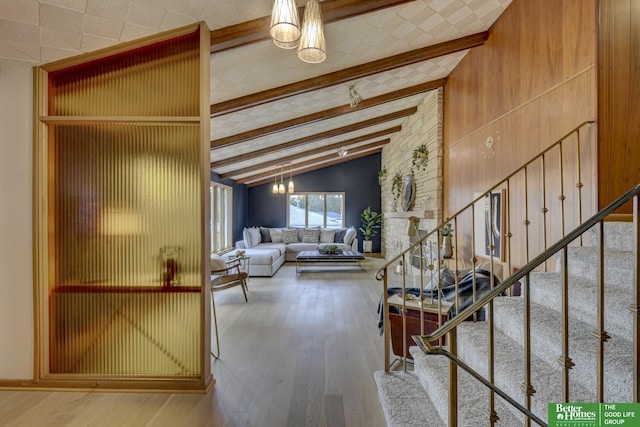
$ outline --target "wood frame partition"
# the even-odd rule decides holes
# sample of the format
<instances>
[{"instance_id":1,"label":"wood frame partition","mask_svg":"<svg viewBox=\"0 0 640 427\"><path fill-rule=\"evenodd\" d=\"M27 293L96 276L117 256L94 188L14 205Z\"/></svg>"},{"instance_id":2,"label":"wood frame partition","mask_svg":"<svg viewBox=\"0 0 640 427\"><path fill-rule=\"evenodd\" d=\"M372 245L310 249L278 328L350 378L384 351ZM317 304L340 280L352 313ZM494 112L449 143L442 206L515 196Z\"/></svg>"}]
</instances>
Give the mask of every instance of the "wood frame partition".
<instances>
[{"instance_id":1,"label":"wood frame partition","mask_svg":"<svg viewBox=\"0 0 640 427\"><path fill-rule=\"evenodd\" d=\"M209 200L209 131L210 31L203 22L34 68L34 290L35 340L34 383L26 386L84 389L135 389L203 392L213 384L210 361L211 331L209 244L210 205Z\"/></svg>"}]
</instances>

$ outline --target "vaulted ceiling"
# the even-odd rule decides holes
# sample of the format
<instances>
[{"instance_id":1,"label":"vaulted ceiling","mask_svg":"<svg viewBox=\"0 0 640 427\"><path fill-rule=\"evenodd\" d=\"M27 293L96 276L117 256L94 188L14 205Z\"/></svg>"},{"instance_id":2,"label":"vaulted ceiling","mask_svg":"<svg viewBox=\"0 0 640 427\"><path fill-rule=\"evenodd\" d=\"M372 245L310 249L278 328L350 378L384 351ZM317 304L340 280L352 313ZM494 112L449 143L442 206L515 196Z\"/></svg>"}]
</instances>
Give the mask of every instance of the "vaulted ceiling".
<instances>
[{"instance_id":1,"label":"vaulted ceiling","mask_svg":"<svg viewBox=\"0 0 640 427\"><path fill-rule=\"evenodd\" d=\"M320 64L309 64L298 60L295 51L277 48L267 36L273 0L0 0L0 57L41 64L196 22L205 21L211 30L211 170L223 177L251 186L270 182L283 170L297 174L380 152L410 115L414 114L428 91L444 85L449 74L469 50L485 42L490 27L512 0L323 0L322 5L328 58ZM349 106L348 88L353 84L364 99L355 109ZM347 149L347 155L339 157L337 149ZM306 0L297 0L301 12Z\"/></svg>"}]
</instances>

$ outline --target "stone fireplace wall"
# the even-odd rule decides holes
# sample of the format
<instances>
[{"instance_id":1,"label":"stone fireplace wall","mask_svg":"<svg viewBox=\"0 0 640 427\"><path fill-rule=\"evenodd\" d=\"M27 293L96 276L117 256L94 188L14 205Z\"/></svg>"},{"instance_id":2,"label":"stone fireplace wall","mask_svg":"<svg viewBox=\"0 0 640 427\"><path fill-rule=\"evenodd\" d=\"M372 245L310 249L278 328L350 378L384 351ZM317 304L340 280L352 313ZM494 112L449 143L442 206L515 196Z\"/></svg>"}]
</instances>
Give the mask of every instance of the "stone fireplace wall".
<instances>
[{"instance_id":1,"label":"stone fireplace wall","mask_svg":"<svg viewBox=\"0 0 640 427\"><path fill-rule=\"evenodd\" d=\"M381 253L388 261L408 247L410 238L407 234L408 217L414 216L420 218L419 229L431 231L442 222L443 202L442 192L443 184L443 87L428 93L426 98L418 108L418 112L407 120L402 126L402 131L392 137L390 143L385 146L382 153L382 168L386 168L386 176L381 179L381 203L384 220L382 231ZM416 195L413 206L409 211L404 211L399 200L395 201L392 192L393 176L399 171L403 178L412 172L412 157L414 150L422 144L426 144L429 153L426 171L416 167L413 168Z\"/></svg>"}]
</instances>

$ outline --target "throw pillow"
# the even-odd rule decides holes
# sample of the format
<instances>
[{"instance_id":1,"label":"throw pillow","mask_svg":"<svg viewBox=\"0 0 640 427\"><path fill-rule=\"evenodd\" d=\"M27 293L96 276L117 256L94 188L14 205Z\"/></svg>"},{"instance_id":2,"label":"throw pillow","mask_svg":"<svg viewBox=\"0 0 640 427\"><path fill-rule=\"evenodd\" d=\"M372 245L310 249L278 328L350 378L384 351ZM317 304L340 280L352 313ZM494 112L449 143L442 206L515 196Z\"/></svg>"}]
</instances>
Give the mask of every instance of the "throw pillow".
<instances>
[{"instance_id":1,"label":"throw pillow","mask_svg":"<svg viewBox=\"0 0 640 427\"><path fill-rule=\"evenodd\" d=\"M344 243L344 237L346 233L347 229L346 228L342 228L336 230L334 238L334 243Z\"/></svg>"},{"instance_id":2,"label":"throw pillow","mask_svg":"<svg viewBox=\"0 0 640 427\"><path fill-rule=\"evenodd\" d=\"M319 241L320 235L320 231L319 227L314 229L304 229L303 232L303 237L302 242L305 243L318 243Z\"/></svg>"},{"instance_id":3,"label":"throw pillow","mask_svg":"<svg viewBox=\"0 0 640 427\"><path fill-rule=\"evenodd\" d=\"M264 227L260 227L261 241L261 243L273 242L272 241L270 234L270 230L269 229Z\"/></svg>"},{"instance_id":4,"label":"throw pillow","mask_svg":"<svg viewBox=\"0 0 640 427\"><path fill-rule=\"evenodd\" d=\"M335 233L336 235L336 230L322 229L320 233L320 242L323 243L334 243Z\"/></svg>"},{"instance_id":5,"label":"throw pillow","mask_svg":"<svg viewBox=\"0 0 640 427\"><path fill-rule=\"evenodd\" d=\"M219 271L216 273L217 274L225 275L227 271L223 272L222 272L218 270L224 270L228 267L226 263L222 257L216 254L212 254L210 255L211 263L211 271Z\"/></svg>"},{"instance_id":6,"label":"throw pillow","mask_svg":"<svg viewBox=\"0 0 640 427\"><path fill-rule=\"evenodd\" d=\"M261 236L260 235L260 230L256 226L251 228L244 228L243 233L243 237L245 248L251 248L259 244Z\"/></svg>"},{"instance_id":7,"label":"throw pillow","mask_svg":"<svg viewBox=\"0 0 640 427\"><path fill-rule=\"evenodd\" d=\"M271 228L269 229L271 240L272 242L277 243L282 243L283 241L283 237L282 230L278 228Z\"/></svg>"},{"instance_id":8,"label":"throw pillow","mask_svg":"<svg viewBox=\"0 0 640 427\"><path fill-rule=\"evenodd\" d=\"M355 228L353 227L349 227L346 232L344 238L343 242L348 245L352 244L356 236L357 232Z\"/></svg>"},{"instance_id":9,"label":"throw pillow","mask_svg":"<svg viewBox=\"0 0 640 427\"><path fill-rule=\"evenodd\" d=\"M284 229L286 230L282 230L282 235L283 241L285 244L292 243L297 243L298 241L298 231L294 229Z\"/></svg>"}]
</instances>

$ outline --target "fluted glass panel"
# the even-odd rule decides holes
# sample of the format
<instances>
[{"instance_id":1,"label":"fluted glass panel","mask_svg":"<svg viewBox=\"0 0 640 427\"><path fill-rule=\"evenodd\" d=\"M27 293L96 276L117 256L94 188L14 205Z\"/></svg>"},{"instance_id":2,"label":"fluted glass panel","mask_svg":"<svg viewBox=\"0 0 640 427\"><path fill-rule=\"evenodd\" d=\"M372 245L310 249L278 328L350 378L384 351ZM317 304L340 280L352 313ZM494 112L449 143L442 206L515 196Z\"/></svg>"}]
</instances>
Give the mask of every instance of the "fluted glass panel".
<instances>
[{"instance_id":1,"label":"fluted glass panel","mask_svg":"<svg viewBox=\"0 0 640 427\"><path fill-rule=\"evenodd\" d=\"M117 55L58 71L49 73L50 92L49 116L199 116L199 37L196 33L134 50L125 55Z\"/></svg>"},{"instance_id":2,"label":"fluted glass panel","mask_svg":"<svg viewBox=\"0 0 640 427\"><path fill-rule=\"evenodd\" d=\"M200 312L201 290L202 210L200 168L200 133L198 125L139 125L114 123L97 125L52 127L53 141L50 145L50 191L49 276L51 333L50 338L50 370L54 373L85 373L109 377L172 376L198 376L200 367Z\"/></svg>"}]
</instances>

